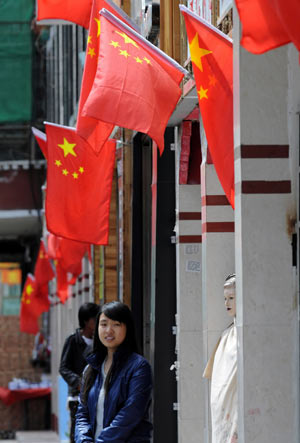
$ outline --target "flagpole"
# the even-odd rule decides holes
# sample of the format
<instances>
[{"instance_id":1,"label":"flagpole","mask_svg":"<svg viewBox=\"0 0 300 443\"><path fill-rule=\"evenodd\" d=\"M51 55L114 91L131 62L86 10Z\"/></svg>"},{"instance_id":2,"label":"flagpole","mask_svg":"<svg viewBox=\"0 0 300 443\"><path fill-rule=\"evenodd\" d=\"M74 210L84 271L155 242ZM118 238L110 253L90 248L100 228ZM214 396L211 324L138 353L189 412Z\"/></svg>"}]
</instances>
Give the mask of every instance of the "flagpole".
<instances>
[{"instance_id":1,"label":"flagpole","mask_svg":"<svg viewBox=\"0 0 300 443\"><path fill-rule=\"evenodd\" d=\"M190 10L185 6L181 4L179 6L180 11L184 13L186 13L195 19L199 21L204 25L206 26L214 32L218 34L222 37L227 40L231 43L233 43L233 41L228 35L224 33L207 21L192 11Z\"/></svg>"},{"instance_id":2,"label":"flagpole","mask_svg":"<svg viewBox=\"0 0 300 443\"><path fill-rule=\"evenodd\" d=\"M120 15L128 22L129 22L132 27L136 30L136 32L140 33L140 27L120 8L111 0L105 0L111 7L113 9Z\"/></svg>"}]
</instances>

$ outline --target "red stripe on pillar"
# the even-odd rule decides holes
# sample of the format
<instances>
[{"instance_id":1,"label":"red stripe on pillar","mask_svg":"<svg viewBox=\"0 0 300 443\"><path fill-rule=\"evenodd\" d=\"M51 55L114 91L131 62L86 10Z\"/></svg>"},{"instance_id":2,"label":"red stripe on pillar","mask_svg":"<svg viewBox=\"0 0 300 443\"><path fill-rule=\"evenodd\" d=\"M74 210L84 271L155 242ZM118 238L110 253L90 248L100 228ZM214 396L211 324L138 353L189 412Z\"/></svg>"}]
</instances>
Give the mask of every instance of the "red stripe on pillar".
<instances>
[{"instance_id":1,"label":"red stripe on pillar","mask_svg":"<svg viewBox=\"0 0 300 443\"><path fill-rule=\"evenodd\" d=\"M201 243L202 241L202 236L200 235L180 235L179 238L179 243Z\"/></svg>"},{"instance_id":2,"label":"red stripe on pillar","mask_svg":"<svg viewBox=\"0 0 300 443\"><path fill-rule=\"evenodd\" d=\"M201 220L201 212L179 212L179 220Z\"/></svg>"},{"instance_id":3,"label":"red stripe on pillar","mask_svg":"<svg viewBox=\"0 0 300 443\"><path fill-rule=\"evenodd\" d=\"M207 233L219 233L224 232L222 233L229 232L234 232L234 222L208 222L202 224L202 234Z\"/></svg>"},{"instance_id":4,"label":"red stripe on pillar","mask_svg":"<svg viewBox=\"0 0 300 443\"><path fill-rule=\"evenodd\" d=\"M289 158L289 145L241 145L240 150L241 158Z\"/></svg>"},{"instance_id":5,"label":"red stripe on pillar","mask_svg":"<svg viewBox=\"0 0 300 443\"><path fill-rule=\"evenodd\" d=\"M291 193L291 181L287 180L285 181L242 181L241 188L243 194L272 194ZM237 187L240 188L240 186Z\"/></svg>"},{"instance_id":6,"label":"red stripe on pillar","mask_svg":"<svg viewBox=\"0 0 300 443\"><path fill-rule=\"evenodd\" d=\"M201 203L202 201L202 206L225 206L230 205L225 195L204 195L206 196L202 196Z\"/></svg>"}]
</instances>

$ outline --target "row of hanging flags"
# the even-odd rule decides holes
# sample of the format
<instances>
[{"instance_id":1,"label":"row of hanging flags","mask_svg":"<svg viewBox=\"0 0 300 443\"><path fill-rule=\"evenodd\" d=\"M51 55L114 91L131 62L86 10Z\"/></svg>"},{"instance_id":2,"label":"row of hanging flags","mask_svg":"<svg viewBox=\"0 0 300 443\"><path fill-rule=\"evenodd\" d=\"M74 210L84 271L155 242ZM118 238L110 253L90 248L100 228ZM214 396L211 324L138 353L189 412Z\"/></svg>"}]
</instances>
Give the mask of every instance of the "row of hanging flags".
<instances>
[{"instance_id":1,"label":"row of hanging flags","mask_svg":"<svg viewBox=\"0 0 300 443\"><path fill-rule=\"evenodd\" d=\"M79 242L56 236L50 233L47 239L47 247L42 239L41 240L33 275L28 273L24 286L21 299L20 322L20 330L27 333L36 334L39 330L39 318L42 313L48 311L50 307L50 300L48 294L48 284L55 276L58 297L61 303L65 302L69 294L69 286L74 285L78 277L82 272L82 257L86 255L91 258L90 243Z\"/></svg>"},{"instance_id":2,"label":"row of hanging flags","mask_svg":"<svg viewBox=\"0 0 300 443\"><path fill-rule=\"evenodd\" d=\"M187 71L176 62L141 36L132 20L110 0L37 0L37 21L42 24L44 20L64 20L75 23L89 30L76 128L45 122L46 134L33 128L34 135L47 161L46 218L49 233L47 249L42 241L33 276L28 275L23 291L21 309L21 331L35 333L38 329L38 316L49 308L48 283L56 274L58 297L63 304L68 296L68 286L74 283L81 272L81 261L83 256L90 251L90 244L106 245L108 241L109 212L116 145L116 141L109 138L115 125L148 134L156 143L162 155L164 148L164 130L181 96L180 84ZM218 177L230 204L234 208L233 94L233 40L181 4L180 9L185 21L200 110L209 148ZM257 55L292 41L300 51L300 13L299 0L291 0L287 3L282 0L235 0L243 28L241 42L245 49ZM49 260L55 262L55 273Z\"/></svg>"}]
</instances>

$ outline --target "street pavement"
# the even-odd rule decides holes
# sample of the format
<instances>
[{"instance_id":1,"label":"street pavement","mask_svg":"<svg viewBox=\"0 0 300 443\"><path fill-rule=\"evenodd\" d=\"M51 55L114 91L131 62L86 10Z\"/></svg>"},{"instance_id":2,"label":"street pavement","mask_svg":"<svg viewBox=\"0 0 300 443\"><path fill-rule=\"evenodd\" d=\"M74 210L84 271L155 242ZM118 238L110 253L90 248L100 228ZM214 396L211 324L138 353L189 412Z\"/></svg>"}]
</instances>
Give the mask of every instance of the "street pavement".
<instances>
[{"instance_id":1,"label":"street pavement","mask_svg":"<svg viewBox=\"0 0 300 443\"><path fill-rule=\"evenodd\" d=\"M59 443L60 441L57 434L55 432L51 431L19 431L21 432L16 432L16 439L14 440L0 440L1 442L10 443Z\"/></svg>"}]
</instances>

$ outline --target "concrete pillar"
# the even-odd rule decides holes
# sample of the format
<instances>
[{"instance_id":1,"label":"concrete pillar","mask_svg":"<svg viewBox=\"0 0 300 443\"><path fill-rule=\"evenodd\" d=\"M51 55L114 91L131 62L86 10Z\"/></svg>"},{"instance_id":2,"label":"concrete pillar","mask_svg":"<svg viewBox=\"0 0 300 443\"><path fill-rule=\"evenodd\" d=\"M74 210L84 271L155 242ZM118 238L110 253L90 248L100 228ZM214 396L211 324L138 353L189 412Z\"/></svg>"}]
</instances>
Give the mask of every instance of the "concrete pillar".
<instances>
[{"instance_id":1,"label":"concrete pillar","mask_svg":"<svg viewBox=\"0 0 300 443\"><path fill-rule=\"evenodd\" d=\"M202 443L204 421L203 394L203 385L201 379L201 371L203 366L202 355L202 315L201 274L202 265L201 260L201 192L200 185L179 185L180 149L180 144L176 142L176 277L177 307L176 321L177 337L176 343L177 361L176 373L177 377L178 413L178 443Z\"/></svg>"},{"instance_id":2,"label":"concrete pillar","mask_svg":"<svg viewBox=\"0 0 300 443\"><path fill-rule=\"evenodd\" d=\"M291 195L287 117L288 70L287 45L259 56L248 53L239 45L240 25L235 10L234 23L234 95L236 203L235 218L236 240L235 249L237 280L238 379L239 417L239 443L266 443L299 442L297 401L299 393L298 370L297 298L293 282L292 251L290 233L293 229L292 221L295 217Z\"/></svg>"},{"instance_id":3,"label":"concrete pillar","mask_svg":"<svg viewBox=\"0 0 300 443\"><path fill-rule=\"evenodd\" d=\"M223 287L225 279L229 274L235 271L234 248L234 216L233 211L224 193L219 181L213 165L205 162L201 166L201 186L202 208L202 283L203 313L204 365L207 362L222 332L231 322L226 312L224 304ZM210 418L209 383L205 380L205 420L204 439L205 443L210 442L210 428L211 430Z\"/></svg>"}]
</instances>

